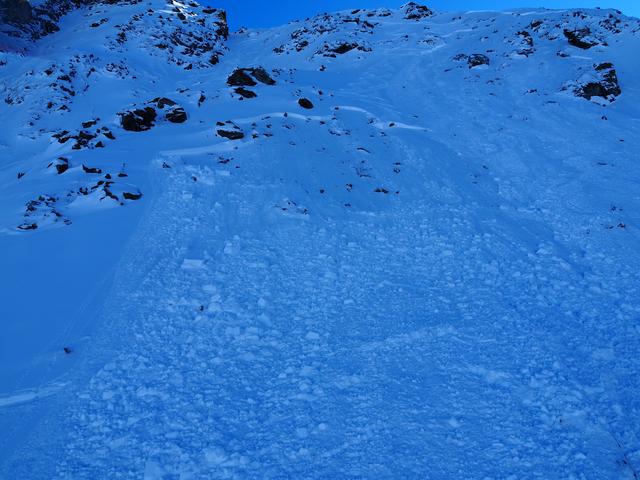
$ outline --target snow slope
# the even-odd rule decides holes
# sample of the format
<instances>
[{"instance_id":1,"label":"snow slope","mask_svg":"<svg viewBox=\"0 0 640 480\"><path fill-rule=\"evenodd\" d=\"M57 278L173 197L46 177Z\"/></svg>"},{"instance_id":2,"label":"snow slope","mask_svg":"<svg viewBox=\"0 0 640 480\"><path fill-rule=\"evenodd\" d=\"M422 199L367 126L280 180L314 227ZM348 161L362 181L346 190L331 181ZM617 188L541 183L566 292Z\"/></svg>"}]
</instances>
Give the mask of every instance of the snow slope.
<instances>
[{"instance_id":1,"label":"snow slope","mask_svg":"<svg viewBox=\"0 0 640 480\"><path fill-rule=\"evenodd\" d=\"M611 10L438 13L411 3L398 10L344 11L261 31L224 32L224 15L195 5L155 1L76 8L59 21L60 30L33 42L8 36L1 58L0 204L0 289L0 478L480 478L584 478L637 479L640 474L640 333L639 272L640 22ZM140 119L144 108L154 108L155 122ZM143 131L124 130L125 117ZM187 121L173 123L181 107Z\"/></svg>"}]
</instances>

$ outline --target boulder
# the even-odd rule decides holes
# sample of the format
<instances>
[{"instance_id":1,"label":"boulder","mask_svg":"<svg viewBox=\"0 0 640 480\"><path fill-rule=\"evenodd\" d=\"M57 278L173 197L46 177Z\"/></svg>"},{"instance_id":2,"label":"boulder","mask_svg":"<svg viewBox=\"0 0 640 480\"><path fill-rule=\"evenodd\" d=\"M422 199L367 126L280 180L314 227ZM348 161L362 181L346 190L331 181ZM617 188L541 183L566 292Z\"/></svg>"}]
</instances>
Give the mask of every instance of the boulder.
<instances>
[{"instance_id":1,"label":"boulder","mask_svg":"<svg viewBox=\"0 0 640 480\"><path fill-rule=\"evenodd\" d=\"M250 71L254 78L258 81L264 84L269 85L275 85L276 81L272 78L270 76L267 72L263 67L257 67L255 68L251 68Z\"/></svg>"},{"instance_id":2,"label":"boulder","mask_svg":"<svg viewBox=\"0 0 640 480\"><path fill-rule=\"evenodd\" d=\"M69 163L67 158L63 157L60 157L54 161L50 166L53 165L55 168L58 175L62 174L68 170L69 168Z\"/></svg>"},{"instance_id":3,"label":"boulder","mask_svg":"<svg viewBox=\"0 0 640 480\"><path fill-rule=\"evenodd\" d=\"M336 48L331 49L331 52L338 54L344 54L350 51L359 47L360 46L356 43L342 43L335 47Z\"/></svg>"},{"instance_id":4,"label":"boulder","mask_svg":"<svg viewBox=\"0 0 640 480\"><path fill-rule=\"evenodd\" d=\"M83 164L82 167L84 172L90 174L101 174L102 172L103 171L99 168L93 167L87 167L87 166Z\"/></svg>"},{"instance_id":5,"label":"boulder","mask_svg":"<svg viewBox=\"0 0 640 480\"><path fill-rule=\"evenodd\" d=\"M566 29L563 31L564 35L567 39L570 45L582 49L589 49L598 44L598 42L591 40L587 38L591 35L591 31L588 27L584 27L584 28L571 31Z\"/></svg>"},{"instance_id":6,"label":"boulder","mask_svg":"<svg viewBox=\"0 0 640 480\"><path fill-rule=\"evenodd\" d=\"M139 193L135 193L127 192L126 191L122 193L123 198L127 200L138 200L142 197L142 193L138 192Z\"/></svg>"},{"instance_id":7,"label":"boulder","mask_svg":"<svg viewBox=\"0 0 640 480\"><path fill-rule=\"evenodd\" d=\"M468 57L467 61L470 69L471 68L472 68L483 65L489 65L490 63L490 59L486 55L480 54L473 54Z\"/></svg>"},{"instance_id":8,"label":"boulder","mask_svg":"<svg viewBox=\"0 0 640 480\"><path fill-rule=\"evenodd\" d=\"M622 93L618 80L616 71L612 63L606 62L595 66L595 70L599 78L595 81L590 81L584 84L578 86L575 90L576 95L590 100L594 97L599 97L612 101Z\"/></svg>"},{"instance_id":9,"label":"boulder","mask_svg":"<svg viewBox=\"0 0 640 480\"><path fill-rule=\"evenodd\" d=\"M146 107L121 113L121 124L124 130L139 132L148 130L154 126L157 113L155 109L151 107Z\"/></svg>"},{"instance_id":10,"label":"boulder","mask_svg":"<svg viewBox=\"0 0 640 480\"><path fill-rule=\"evenodd\" d=\"M187 119L187 115L185 110L181 107L176 107L166 112L165 117L169 122L174 123L184 123Z\"/></svg>"},{"instance_id":11,"label":"boulder","mask_svg":"<svg viewBox=\"0 0 640 480\"><path fill-rule=\"evenodd\" d=\"M256 81L247 73L246 73L245 69L237 69L227 78L227 84L230 86L253 86L257 85Z\"/></svg>"},{"instance_id":12,"label":"boulder","mask_svg":"<svg viewBox=\"0 0 640 480\"><path fill-rule=\"evenodd\" d=\"M149 103L155 104L158 109L162 109L166 106L177 106L176 102L168 98L164 97L157 97L152 100Z\"/></svg>"},{"instance_id":13,"label":"boulder","mask_svg":"<svg viewBox=\"0 0 640 480\"><path fill-rule=\"evenodd\" d=\"M259 82L268 85L274 85L276 82L263 67L253 67L249 68L238 68L228 77L227 82L228 86L235 86L239 87L246 86L255 86Z\"/></svg>"},{"instance_id":14,"label":"boulder","mask_svg":"<svg viewBox=\"0 0 640 480\"><path fill-rule=\"evenodd\" d=\"M314 107L312 102L306 98L301 98L298 100L298 104L303 108L307 109L311 109Z\"/></svg>"},{"instance_id":15,"label":"boulder","mask_svg":"<svg viewBox=\"0 0 640 480\"><path fill-rule=\"evenodd\" d=\"M242 87L237 87L234 91L235 93L239 95L243 98L253 98L258 97L256 93L252 91Z\"/></svg>"},{"instance_id":16,"label":"boulder","mask_svg":"<svg viewBox=\"0 0 640 480\"><path fill-rule=\"evenodd\" d=\"M230 140L238 140L244 138L244 134L242 131L218 129L217 134L222 137L226 138Z\"/></svg>"}]
</instances>

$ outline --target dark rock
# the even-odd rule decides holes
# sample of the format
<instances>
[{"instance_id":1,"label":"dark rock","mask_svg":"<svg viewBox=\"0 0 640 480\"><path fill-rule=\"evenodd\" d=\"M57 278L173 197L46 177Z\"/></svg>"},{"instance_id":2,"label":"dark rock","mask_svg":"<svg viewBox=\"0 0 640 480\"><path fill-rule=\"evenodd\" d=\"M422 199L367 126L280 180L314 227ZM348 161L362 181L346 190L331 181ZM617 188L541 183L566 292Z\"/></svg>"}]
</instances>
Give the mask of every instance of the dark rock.
<instances>
[{"instance_id":1,"label":"dark rock","mask_svg":"<svg viewBox=\"0 0 640 480\"><path fill-rule=\"evenodd\" d=\"M171 110L165 114L165 118L170 122L175 123L184 123L187 119L187 115L185 110L181 107L176 107Z\"/></svg>"},{"instance_id":2,"label":"dark rock","mask_svg":"<svg viewBox=\"0 0 640 480\"><path fill-rule=\"evenodd\" d=\"M124 199L129 200L138 200L142 197L142 193L137 193L123 192L123 194L122 195Z\"/></svg>"},{"instance_id":3,"label":"dark rock","mask_svg":"<svg viewBox=\"0 0 640 480\"><path fill-rule=\"evenodd\" d=\"M275 85L276 81L272 78L269 75L265 69L261 67L251 68L250 71L251 73L256 80L264 84L269 85Z\"/></svg>"},{"instance_id":4,"label":"dark rock","mask_svg":"<svg viewBox=\"0 0 640 480\"><path fill-rule=\"evenodd\" d=\"M253 86L257 85L256 81L247 74L244 69L237 69L227 78L227 84L230 86Z\"/></svg>"},{"instance_id":5,"label":"dark rock","mask_svg":"<svg viewBox=\"0 0 640 480\"><path fill-rule=\"evenodd\" d=\"M427 7L423 5L418 4L414 2L410 2L403 6L405 13L405 19L412 20L418 20L434 15L433 11Z\"/></svg>"},{"instance_id":6,"label":"dark rock","mask_svg":"<svg viewBox=\"0 0 640 480\"><path fill-rule=\"evenodd\" d=\"M594 97L598 97L607 99L611 101L615 100L615 97L621 95L622 91L619 85L616 71L613 67L612 63L606 62L595 66L596 72L599 72L600 80L595 82L590 82L579 86L575 91L576 95L590 100Z\"/></svg>"},{"instance_id":7,"label":"dark rock","mask_svg":"<svg viewBox=\"0 0 640 480\"><path fill-rule=\"evenodd\" d=\"M222 137L227 138L231 140L238 140L244 138L244 133L240 131L232 131L228 130L218 129L217 134Z\"/></svg>"},{"instance_id":8,"label":"dark rock","mask_svg":"<svg viewBox=\"0 0 640 480\"><path fill-rule=\"evenodd\" d=\"M84 172L88 174L101 174L102 172L102 170L100 168L88 167L83 164L82 167Z\"/></svg>"},{"instance_id":9,"label":"dark rock","mask_svg":"<svg viewBox=\"0 0 640 480\"><path fill-rule=\"evenodd\" d=\"M145 107L145 108L133 110L121 114L121 124L123 128L128 131L133 131L137 132L149 130L154 124L157 114L155 109L151 107Z\"/></svg>"},{"instance_id":10,"label":"dark rock","mask_svg":"<svg viewBox=\"0 0 640 480\"><path fill-rule=\"evenodd\" d=\"M591 34L590 28L586 27L584 28L571 31L565 29L563 33L567 39L570 45L583 49L589 49L598 44L599 43L587 41L583 39Z\"/></svg>"},{"instance_id":11,"label":"dark rock","mask_svg":"<svg viewBox=\"0 0 640 480\"><path fill-rule=\"evenodd\" d=\"M111 140L115 140L115 137L111 131L105 127L105 128L102 133L105 137Z\"/></svg>"},{"instance_id":12,"label":"dark rock","mask_svg":"<svg viewBox=\"0 0 640 480\"><path fill-rule=\"evenodd\" d=\"M591 82L580 87L578 94L580 96L590 100L593 97L598 97L607 98L609 95L618 96L621 92L619 88L616 90L611 90L601 83Z\"/></svg>"},{"instance_id":13,"label":"dark rock","mask_svg":"<svg viewBox=\"0 0 640 480\"><path fill-rule=\"evenodd\" d=\"M226 83L230 86L236 86L240 87L245 86L253 86L257 85L256 81L268 85L274 85L276 82L263 67L254 67L252 68L237 68L228 78Z\"/></svg>"},{"instance_id":14,"label":"dark rock","mask_svg":"<svg viewBox=\"0 0 640 480\"><path fill-rule=\"evenodd\" d=\"M174 106L178 104L174 101L165 97L157 97L149 102L155 104L157 108L162 109L166 106Z\"/></svg>"},{"instance_id":15,"label":"dark rock","mask_svg":"<svg viewBox=\"0 0 640 480\"><path fill-rule=\"evenodd\" d=\"M311 109L314 107L312 102L309 100L305 98L301 98L298 100L298 104L303 108L307 109Z\"/></svg>"},{"instance_id":16,"label":"dark rock","mask_svg":"<svg viewBox=\"0 0 640 480\"><path fill-rule=\"evenodd\" d=\"M613 68L613 64L609 62L605 62L596 66L594 70L599 71L611 69Z\"/></svg>"},{"instance_id":17,"label":"dark rock","mask_svg":"<svg viewBox=\"0 0 640 480\"><path fill-rule=\"evenodd\" d=\"M344 54L350 51L359 47L360 46L356 43L341 43L336 47L330 50L332 52L338 54Z\"/></svg>"},{"instance_id":18,"label":"dark rock","mask_svg":"<svg viewBox=\"0 0 640 480\"><path fill-rule=\"evenodd\" d=\"M243 87L237 87L234 91L235 93L239 95L243 98L253 98L258 97L256 93Z\"/></svg>"},{"instance_id":19,"label":"dark rock","mask_svg":"<svg viewBox=\"0 0 640 480\"><path fill-rule=\"evenodd\" d=\"M69 167L69 163L67 159L63 157L59 157L53 164L57 172L57 174L62 174L67 171Z\"/></svg>"},{"instance_id":20,"label":"dark rock","mask_svg":"<svg viewBox=\"0 0 640 480\"><path fill-rule=\"evenodd\" d=\"M522 30L517 33L521 38L521 44L522 46L518 52L521 55L528 56L534 53L534 43L533 38L529 32L525 30Z\"/></svg>"},{"instance_id":21,"label":"dark rock","mask_svg":"<svg viewBox=\"0 0 640 480\"><path fill-rule=\"evenodd\" d=\"M63 350L65 354L71 354L73 351L73 349L69 347L64 347Z\"/></svg>"},{"instance_id":22,"label":"dark rock","mask_svg":"<svg viewBox=\"0 0 640 480\"><path fill-rule=\"evenodd\" d=\"M480 54L473 54L468 57L467 63L468 61L469 68L472 68L483 65L489 65L490 63L490 59L486 55Z\"/></svg>"},{"instance_id":23,"label":"dark rock","mask_svg":"<svg viewBox=\"0 0 640 480\"><path fill-rule=\"evenodd\" d=\"M67 136L70 132L66 130L62 131L52 135L52 139L53 138L57 139L59 143L66 143L71 137Z\"/></svg>"},{"instance_id":24,"label":"dark rock","mask_svg":"<svg viewBox=\"0 0 640 480\"><path fill-rule=\"evenodd\" d=\"M17 228L21 230L34 230L38 228L38 225L35 223L25 223L23 224L18 226Z\"/></svg>"}]
</instances>

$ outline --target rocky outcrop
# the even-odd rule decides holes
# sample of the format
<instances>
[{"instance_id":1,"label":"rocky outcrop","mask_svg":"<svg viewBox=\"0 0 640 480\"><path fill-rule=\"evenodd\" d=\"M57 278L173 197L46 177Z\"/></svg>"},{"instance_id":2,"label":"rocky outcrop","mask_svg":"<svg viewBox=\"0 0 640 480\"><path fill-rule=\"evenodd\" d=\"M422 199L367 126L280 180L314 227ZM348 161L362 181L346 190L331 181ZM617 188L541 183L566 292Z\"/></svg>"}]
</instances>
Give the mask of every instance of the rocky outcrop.
<instances>
[{"instance_id":1,"label":"rocky outcrop","mask_svg":"<svg viewBox=\"0 0 640 480\"><path fill-rule=\"evenodd\" d=\"M490 58L483 54L473 54L469 56L467 61L469 68L472 68L483 65L489 65L490 63Z\"/></svg>"},{"instance_id":2,"label":"rocky outcrop","mask_svg":"<svg viewBox=\"0 0 640 480\"><path fill-rule=\"evenodd\" d=\"M146 106L119 113L121 120L121 125L124 130L138 132L146 131L152 128L158 119L159 112L163 116L164 120L174 123L182 123L186 121L188 117L186 111L174 101L165 97L157 97L148 102Z\"/></svg>"},{"instance_id":3,"label":"rocky outcrop","mask_svg":"<svg viewBox=\"0 0 640 480\"><path fill-rule=\"evenodd\" d=\"M225 49L225 42L229 33L226 14L223 10L202 6L190 0L186 5L168 2L167 9L147 9L146 12L132 15L128 21L113 26L117 29L107 48L116 49L130 42L135 42L139 49L153 55L160 50L169 62L182 66L186 69L209 67L218 63ZM101 4L138 4L141 0L48 0L32 8L27 0L0 0L0 22L12 24L14 29L9 35L34 40L59 30L58 23L61 18L74 9ZM93 28L98 28L106 22L106 18L92 18L96 19L88 25ZM87 16L91 18L92 10L88 9ZM101 12L96 9L96 14Z\"/></svg>"},{"instance_id":4,"label":"rocky outcrop","mask_svg":"<svg viewBox=\"0 0 640 480\"><path fill-rule=\"evenodd\" d=\"M183 123L188 119L187 114L183 107L180 106L174 101L165 97L158 97L148 102L152 104L156 107L164 112L164 116L166 120L172 123Z\"/></svg>"},{"instance_id":5,"label":"rocky outcrop","mask_svg":"<svg viewBox=\"0 0 640 480\"><path fill-rule=\"evenodd\" d=\"M580 85L574 90L576 95L591 100L594 96L612 101L622 93L618 80L616 71L612 63L607 62L595 66L596 78L594 81L590 81Z\"/></svg>"},{"instance_id":6,"label":"rocky outcrop","mask_svg":"<svg viewBox=\"0 0 640 480\"><path fill-rule=\"evenodd\" d=\"M48 167L54 167L58 175L62 174L68 170L69 168L69 162L67 158L63 157L58 157L58 158L49 164Z\"/></svg>"},{"instance_id":7,"label":"rocky outcrop","mask_svg":"<svg viewBox=\"0 0 640 480\"><path fill-rule=\"evenodd\" d=\"M137 109L120 113L121 119L121 125L124 130L136 132L140 132L148 130L154 126L157 113L155 109L151 107L144 107L146 108Z\"/></svg>"},{"instance_id":8,"label":"rocky outcrop","mask_svg":"<svg viewBox=\"0 0 640 480\"><path fill-rule=\"evenodd\" d=\"M587 27L574 30L569 30L565 29L563 32L568 41L570 45L582 49L589 49L599 44L597 40L591 36L591 30Z\"/></svg>"},{"instance_id":9,"label":"rocky outcrop","mask_svg":"<svg viewBox=\"0 0 640 480\"><path fill-rule=\"evenodd\" d=\"M259 82L266 85L275 85L276 82L263 67L253 67L249 68L238 68L231 73L227 79L227 84L230 86L242 87L249 86L256 86L258 81Z\"/></svg>"},{"instance_id":10,"label":"rocky outcrop","mask_svg":"<svg viewBox=\"0 0 640 480\"><path fill-rule=\"evenodd\" d=\"M408 20L420 20L434 15L434 12L426 6L418 4L414 2L410 2L401 7L405 14L404 18Z\"/></svg>"},{"instance_id":11,"label":"rocky outcrop","mask_svg":"<svg viewBox=\"0 0 640 480\"><path fill-rule=\"evenodd\" d=\"M83 128L72 131L65 130L59 131L50 136L61 144L65 144L73 139L72 149L76 150L85 149L101 148L105 147L105 139L114 140L115 137L108 127L104 126L90 130L87 128L94 126L97 122L90 121L82 123Z\"/></svg>"},{"instance_id":12,"label":"rocky outcrop","mask_svg":"<svg viewBox=\"0 0 640 480\"><path fill-rule=\"evenodd\" d=\"M241 99L248 99L257 97L257 94L251 90L247 89L243 87L238 87L234 89L234 92L239 95L240 95Z\"/></svg>"}]
</instances>

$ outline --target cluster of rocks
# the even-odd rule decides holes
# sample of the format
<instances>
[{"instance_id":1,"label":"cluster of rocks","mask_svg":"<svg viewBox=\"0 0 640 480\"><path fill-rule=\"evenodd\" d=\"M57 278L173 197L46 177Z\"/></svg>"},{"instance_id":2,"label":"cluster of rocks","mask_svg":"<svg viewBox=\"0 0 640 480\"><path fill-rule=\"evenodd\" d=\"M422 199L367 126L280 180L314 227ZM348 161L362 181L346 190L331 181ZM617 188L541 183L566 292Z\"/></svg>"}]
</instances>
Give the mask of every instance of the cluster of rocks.
<instances>
[{"instance_id":1,"label":"cluster of rocks","mask_svg":"<svg viewBox=\"0 0 640 480\"><path fill-rule=\"evenodd\" d=\"M248 68L238 68L231 73L227 79L227 84L230 86L256 86L258 82L268 85L275 85L276 82L263 67L252 67Z\"/></svg>"},{"instance_id":2,"label":"cluster of rocks","mask_svg":"<svg viewBox=\"0 0 640 480\"><path fill-rule=\"evenodd\" d=\"M366 45L355 42L336 42L338 43L331 44L325 43L316 53L316 55L322 55L322 56L334 58L338 55L342 55L354 50L365 52L370 52L373 50Z\"/></svg>"},{"instance_id":3,"label":"cluster of rocks","mask_svg":"<svg viewBox=\"0 0 640 480\"><path fill-rule=\"evenodd\" d=\"M480 66L485 65L489 65L490 61L489 57L483 54L476 53L468 55L462 53L454 56L452 60L459 62L466 62L469 69Z\"/></svg>"},{"instance_id":4,"label":"cluster of rocks","mask_svg":"<svg viewBox=\"0 0 640 480\"><path fill-rule=\"evenodd\" d=\"M158 110L162 113L164 120L174 123L182 123L186 121L188 117L186 111L174 101L165 97L157 97L148 102L146 106L118 113L121 119L121 125L124 130L138 132L146 131L152 128L155 124L158 117Z\"/></svg>"},{"instance_id":5,"label":"cluster of rocks","mask_svg":"<svg viewBox=\"0 0 640 480\"><path fill-rule=\"evenodd\" d=\"M104 126L98 127L90 131L89 128L94 126L98 123L99 119L82 122L82 129L73 131L63 130L55 133L51 136L63 145L70 140L74 141L72 148L73 150L100 148L104 148L106 139L111 140L115 140L115 136L108 127Z\"/></svg>"},{"instance_id":6,"label":"cluster of rocks","mask_svg":"<svg viewBox=\"0 0 640 480\"><path fill-rule=\"evenodd\" d=\"M9 35L16 37L30 38L34 40L59 31L58 22L62 17L74 9L97 4L137 4L141 0L49 0L33 5L27 0L0 0L0 23L5 23L16 27Z\"/></svg>"},{"instance_id":7,"label":"cluster of rocks","mask_svg":"<svg viewBox=\"0 0 640 480\"><path fill-rule=\"evenodd\" d=\"M142 192L135 186L123 183L119 180L128 175L123 172L113 175L109 173L103 175L102 168L93 167L82 164L82 171L86 174L91 175L92 180L84 185L61 196L43 194L26 203L22 222L16 229L23 231L32 231L41 227L61 223L69 226L72 222L66 214L66 207L73 202L76 198L96 195L99 202L108 201L113 201L120 205L124 205L130 201L135 201L142 198ZM71 167L68 159L64 157L59 157L48 165L54 167L59 175L65 172ZM103 176L95 181L95 175Z\"/></svg>"},{"instance_id":8,"label":"cluster of rocks","mask_svg":"<svg viewBox=\"0 0 640 480\"><path fill-rule=\"evenodd\" d=\"M252 87L256 86L260 83L271 86L276 84L276 82L263 67L251 67L249 68L238 68L231 73L227 79L227 85L234 87L234 93L240 96L240 99L247 99L257 97L257 93L244 87Z\"/></svg>"},{"instance_id":9,"label":"cluster of rocks","mask_svg":"<svg viewBox=\"0 0 640 480\"><path fill-rule=\"evenodd\" d=\"M312 18L307 26L293 31L290 35L290 41L283 44L273 49L276 54L288 54L294 52L301 52L314 44L323 43L318 49L317 45L314 55L322 55L326 53L341 54L352 49L350 48L342 52L330 51L334 49L339 49L340 45L346 45L355 44L363 46L362 37L371 35L377 25L372 19L378 16L382 17L391 15L390 11L383 9L372 11L357 9L348 14L339 13L333 14L325 14ZM326 37L333 33L340 33L342 38L329 43L325 41Z\"/></svg>"},{"instance_id":10,"label":"cluster of rocks","mask_svg":"<svg viewBox=\"0 0 640 480\"><path fill-rule=\"evenodd\" d=\"M534 47L534 41L531 33L526 30L524 30L517 32L518 41L516 54L527 57L533 54L535 50Z\"/></svg>"},{"instance_id":11,"label":"cluster of rocks","mask_svg":"<svg viewBox=\"0 0 640 480\"><path fill-rule=\"evenodd\" d=\"M418 21L424 18L426 18L434 15L434 12L426 6L418 4L414 2L410 2L401 7L404 12L404 18L408 20L414 20Z\"/></svg>"},{"instance_id":12,"label":"cluster of rocks","mask_svg":"<svg viewBox=\"0 0 640 480\"><path fill-rule=\"evenodd\" d=\"M194 68L206 68L219 63L219 58L227 48L225 44L229 33L226 14L223 10L207 7L202 7L193 1L182 4L168 1L167 9L159 11L150 9L143 13L133 15L128 22L121 25L112 40L111 47L117 51L126 43L135 42L137 48L148 51L159 51L170 62L183 67L187 70Z\"/></svg>"},{"instance_id":13,"label":"cluster of rocks","mask_svg":"<svg viewBox=\"0 0 640 480\"><path fill-rule=\"evenodd\" d=\"M53 223L61 221L68 225L72 222L63 216L57 209L58 197L50 195L44 194L38 196L36 199L28 201L25 206L25 211L23 217L24 222L17 227L21 231L36 230L42 222Z\"/></svg>"},{"instance_id":14,"label":"cluster of rocks","mask_svg":"<svg viewBox=\"0 0 640 480\"><path fill-rule=\"evenodd\" d=\"M94 184L88 187L80 187L77 191L68 193L69 197L80 195L85 196L94 194L98 195L99 202L108 199L112 200L123 206L128 201L135 201L142 198L142 192L136 187L116 182L110 174L106 174L104 180L99 180Z\"/></svg>"},{"instance_id":15,"label":"cluster of rocks","mask_svg":"<svg viewBox=\"0 0 640 480\"><path fill-rule=\"evenodd\" d=\"M564 29L563 33L567 40L570 45L582 49L589 49L597 45L605 44L592 35L590 28L585 26L585 27L577 29L572 30Z\"/></svg>"}]
</instances>

